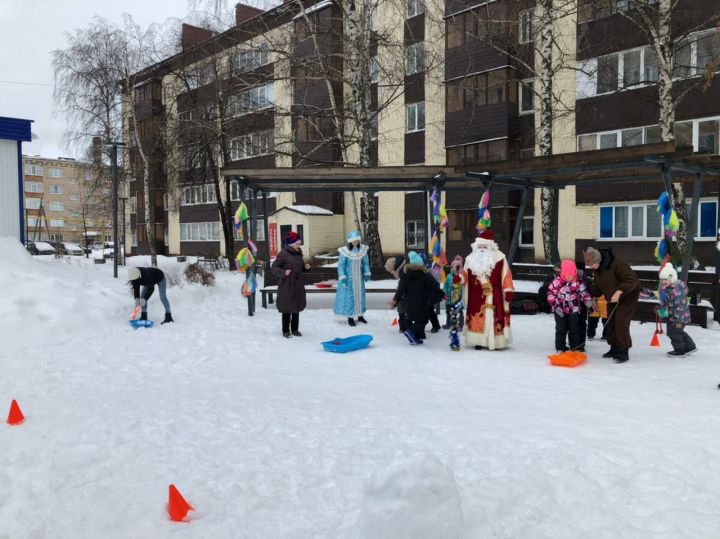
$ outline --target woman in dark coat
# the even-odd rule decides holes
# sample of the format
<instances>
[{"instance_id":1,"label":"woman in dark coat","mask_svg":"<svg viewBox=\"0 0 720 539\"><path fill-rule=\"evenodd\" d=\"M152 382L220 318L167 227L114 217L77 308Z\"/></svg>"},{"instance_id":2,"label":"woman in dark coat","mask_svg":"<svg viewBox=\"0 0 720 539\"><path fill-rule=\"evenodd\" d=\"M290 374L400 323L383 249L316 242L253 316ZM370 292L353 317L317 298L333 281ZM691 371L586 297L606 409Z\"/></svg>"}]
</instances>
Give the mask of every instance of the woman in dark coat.
<instances>
[{"instance_id":1,"label":"woman in dark coat","mask_svg":"<svg viewBox=\"0 0 720 539\"><path fill-rule=\"evenodd\" d=\"M301 248L302 242L297 233L290 231L283 242L285 246L272 264L272 270L279 279L276 304L278 311L282 313L282 326L283 336L289 339L291 335L299 337L303 335L299 332L299 314L306 306L305 282L303 272L310 270L310 265L304 263L303 254Z\"/></svg>"},{"instance_id":2,"label":"woman in dark coat","mask_svg":"<svg viewBox=\"0 0 720 539\"><path fill-rule=\"evenodd\" d=\"M639 279L633 270L624 262L614 256L611 249L603 249L599 251L591 247L584 251L584 261L587 269L595 270L591 291L592 297L604 296L608 303L608 317L605 328L607 340L611 347L602 357L613 358L615 362L620 363L629 361L629 349L633 346L630 334L630 323L638 303L640 291Z\"/></svg>"},{"instance_id":3,"label":"woman in dark coat","mask_svg":"<svg viewBox=\"0 0 720 539\"><path fill-rule=\"evenodd\" d=\"M421 344L426 337L425 327L429 319L429 305L436 303L442 296L442 292L437 281L428 271L418 254L412 251L408 255L408 262L403 269L403 274L400 279L397 291L391 304L396 305L401 301L405 302L409 329L404 333L411 344Z\"/></svg>"}]
</instances>

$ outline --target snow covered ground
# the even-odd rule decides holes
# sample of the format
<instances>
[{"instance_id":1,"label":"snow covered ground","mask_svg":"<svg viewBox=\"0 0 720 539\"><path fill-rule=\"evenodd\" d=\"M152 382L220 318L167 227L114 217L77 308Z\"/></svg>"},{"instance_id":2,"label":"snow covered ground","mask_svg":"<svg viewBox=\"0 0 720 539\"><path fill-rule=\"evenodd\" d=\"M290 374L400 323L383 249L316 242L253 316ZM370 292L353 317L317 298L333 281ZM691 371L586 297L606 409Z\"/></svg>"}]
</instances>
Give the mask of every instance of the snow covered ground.
<instances>
[{"instance_id":1,"label":"snow covered ground","mask_svg":"<svg viewBox=\"0 0 720 539\"><path fill-rule=\"evenodd\" d=\"M384 295L369 296L368 326L350 328L330 313L332 295L310 296L310 308L301 315L302 338L283 339L277 311L261 309L250 319L240 294L241 276L219 271L215 288L187 284L168 290L176 323L137 332L126 325L132 302L123 279L112 280L112 264L32 258L10 240L0 240L0 412L16 397L27 419L21 426L0 425L0 539L81 538L394 538L609 538L717 538L720 530L720 442L718 329L689 328L701 351L685 359L666 358L667 338L661 350L648 347L654 326L634 324L631 361L620 366L599 357L608 348L602 341L589 342L589 363L573 370L550 367L545 356L553 349L553 325L549 316L513 317L515 344L502 352L449 351L446 334L430 335L425 347L410 347L391 325L394 314L384 308ZM345 355L322 352L320 341L365 332L375 336L371 348ZM168 521L165 506L169 483L174 483L196 509L187 525ZM157 296L150 301L150 317L158 321L163 313ZM162 265L179 275L182 268L166 259Z\"/></svg>"}]
</instances>

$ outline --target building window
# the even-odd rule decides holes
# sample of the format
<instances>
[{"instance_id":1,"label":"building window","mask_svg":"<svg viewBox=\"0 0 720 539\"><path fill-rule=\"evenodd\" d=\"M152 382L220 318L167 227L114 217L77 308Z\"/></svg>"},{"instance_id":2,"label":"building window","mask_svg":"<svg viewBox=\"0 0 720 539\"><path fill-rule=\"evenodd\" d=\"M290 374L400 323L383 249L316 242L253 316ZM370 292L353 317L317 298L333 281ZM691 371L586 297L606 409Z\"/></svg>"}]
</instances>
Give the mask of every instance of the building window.
<instances>
[{"instance_id":1,"label":"building window","mask_svg":"<svg viewBox=\"0 0 720 539\"><path fill-rule=\"evenodd\" d=\"M84 174L84 180L87 181L91 181L95 178L95 174L94 171L90 170L86 170Z\"/></svg>"},{"instance_id":2,"label":"building window","mask_svg":"<svg viewBox=\"0 0 720 539\"><path fill-rule=\"evenodd\" d=\"M69 200L74 202L79 201L79 195L75 194L70 194L69 196Z\"/></svg>"},{"instance_id":3,"label":"building window","mask_svg":"<svg viewBox=\"0 0 720 539\"><path fill-rule=\"evenodd\" d=\"M255 49L243 51L239 51L232 55L230 59L230 69L233 74L240 73L245 73L253 71L260 67L269 63L269 48L267 43L262 43Z\"/></svg>"},{"instance_id":4,"label":"building window","mask_svg":"<svg viewBox=\"0 0 720 539\"><path fill-rule=\"evenodd\" d=\"M660 238L662 231L662 222L654 204L639 204L637 205L617 205L600 207L600 231L599 238L604 239L623 239L646 240L656 240Z\"/></svg>"},{"instance_id":5,"label":"building window","mask_svg":"<svg viewBox=\"0 0 720 539\"><path fill-rule=\"evenodd\" d=\"M234 117L270 108L274 106L274 83L269 83L243 92L229 97L226 109L226 113L228 117Z\"/></svg>"},{"instance_id":6,"label":"building window","mask_svg":"<svg viewBox=\"0 0 720 539\"><path fill-rule=\"evenodd\" d=\"M520 44L527 44L533 42L534 38L534 26L535 22L534 19L535 15L534 10L530 9L531 10L526 10L519 13L519 40Z\"/></svg>"},{"instance_id":7,"label":"building window","mask_svg":"<svg viewBox=\"0 0 720 539\"><path fill-rule=\"evenodd\" d=\"M49 211L59 212L63 212L64 210L64 204L60 202L50 202L49 205Z\"/></svg>"},{"instance_id":8,"label":"building window","mask_svg":"<svg viewBox=\"0 0 720 539\"><path fill-rule=\"evenodd\" d=\"M137 239L137 233L135 232L134 231L131 235L131 247L137 247L138 244Z\"/></svg>"},{"instance_id":9,"label":"building window","mask_svg":"<svg viewBox=\"0 0 720 539\"><path fill-rule=\"evenodd\" d=\"M38 225L38 218L32 217L28 217L27 220L27 226L30 227L37 227Z\"/></svg>"},{"instance_id":10,"label":"building window","mask_svg":"<svg viewBox=\"0 0 720 539\"><path fill-rule=\"evenodd\" d=\"M26 198L25 201L25 209L27 209L36 210L40 208L40 199L38 198Z\"/></svg>"},{"instance_id":11,"label":"building window","mask_svg":"<svg viewBox=\"0 0 720 539\"><path fill-rule=\"evenodd\" d=\"M63 234L58 234L52 233L49 235L49 239L51 243L58 243L63 241Z\"/></svg>"},{"instance_id":12,"label":"building window","mask_svg":"<svg viewBox=\"0 0 720 539\"><path fill-rule=\"evenodd\" d=\"M43 176L43 167L38 165L25 165L25 175Z\"/></svg>"},{"instance_id":13,"label":"building window","mask_svg":"<svg viewBox=\"0 0 720 539\"><path fill-rule=\"evenodd\" d=\"M79 184L78 183L78 178L76 177L72 177L74 178L70 178L69 183L75 185Z\"/></svg>"},{"instance_id":14,"label":"building window","mask_svg":"<svg viewBox=\"0 0 720 539\"><path fill-rule=\"evenodd\" d=\"M470 75L458 80L449 81L446 86L447 90L447 112L457 112L463 110L470 110L477 107L505 102L515 102L517 98L518 88L515 81L511 81L506 69L500 69L487 72ZM533 83L532 79L521 84L529 83L529 95L524 96L529 100L525 104L532 106Z\"/></svg>"},{"instance_id":15,"label":"building window","mask_svg":"<svg viewBox=\"0 0 720 539\"><path fill-rule=\"evenodd\" d=\"M133 214L137 212L137 197L136 196L128 198L129 206L128 210L130 214Z\"/></svg>"},{"instance_id":16,"label":"building window","mask_svg":"<svg viewBox=\"0 0 720 539\"><path fill-rule=\"evenodd\" d=\"M273 152L274 140L274 134L273 130L267 130L241 136L231 140L229 145L230 151L230 158L234 161L265 155L269 155Z\"/></svg>"},{"instance_id":17,"label":"building window","mask_svg":"<svg viewBox=\"0 0 720 539\"><path fill-rule=\"evenodd\" d=\"M405 57L406 75L410 75L423 72L425 68L425 59L424 42L419 42L406 46L405 53Z\"/></svg>"},{"instance_id":18,"label":"building window","mask_svg":"<svg viewBox=\"0 0 720 539\"><path fill-rule=\"evenodd\" d=\"M425 221L423 220L406 221L406 243L407 247L416 248L425 248Z\"/></svg>"},{"instance_id":19,"label":"building window","mask_svg":"<svg viewBox=\"0 0 720 539\"><path fill-rule=\"evenodd\" d=\"M447 148L447 159L448 165L453 165L472 164L506 160L508 157L508 143L507 139L499 139L491 141L480 142Z\"/></svg>"},{"instance_id":20,"label":"building window","mask_svg":"<svg viewBox=\"0 0 720 539\"><path fill-rule=\"evenodd\" d=\"M197 67L190 72L186 78L186 85L192 90L206 85L211 82L213 75L213 70L210 64Z\"/></svg>"},{"instance_id":21,"label":"building window","mask_svg":"<svg viewBox=\"0 0 720 539\"><path fill-rule=\"evenodd\" d=\"M62 195L63 193L63 185L53 184L49 186L50 188L49 193L51 194L58 195Z\"/></svg>"},{"instance_id":22,"label":"building window","mask_svg":"<svg viewBox=\"0 0 720 539\"><path fill-rule=\"evenodd\" d=\"M425 103L422 102L411 104L406 106L406 132L409 133L425 130Z\"/></svg>"},{"instance_id":23,"label":"building window","mask_svg":"<svg viewBox=\"0 0 720 539\"><path fill-rule=\"evenodd\" d=\"M661 142L661 134L659 126L653 125L599 133L583 134L578 136L578 150L583 151L631 146L643 144L651 144ZM677 147L693 146L695 152L705 152L715 155L720 153L720 117L718 118L707 118L683 121L675 123L675 139Z\"/></svg>"},{"instance_id":24,"label":"building window","mask_svg":"<svg viewBox=\"0 0 720 539\"><path fill-rule=\"evenodd\" d=\"M43 193L44 189L43 183L35 182L25 182L25 192L32 193Z\"/></svg>"},{"instance_id":25,"label":"building window","mask_svg":"<svg viewBox=\"0 0 720 539\"><path fill-rule=\"evenodd\" d=\"M519 82L519 110L520 114L529 114L534 112L534 79L530 79Z\"/></svg>"},{"instance_id":26,"label":"building window","mask_svg":"<svg viewBox=\"0 0 720 539\"><path fill-rule=\"evenodd\" d=\"M411 18L421 14L425 12L425 6L423 0L407 0L407 19Z\"/></svg>"},{"instance_id":27,"label":"building window","mask_svg":"<svg viewBox=\"0 0 720 539\"><path fill-rule=\"evenodd\" d=\"M203 222L199 223L180 223L180 241L188 242L189 241L219 241L220 237L220 222Z\"/></svg>"},{"instance_id":28,"label":"building window","mask_svg":"<svg viewBox=\"0 0 720 539\"><path fill-rule=\"evenodd\" d=\"M182 188L182 194L181 205L184 206L213 203L217 203L215 188L214 184L204 184L202 185L197 185L185 187Z\"/></svg>"},{"instance_id":29,"label":"building window","mask_svg":"<svg viewBox=\"0 0 720 539\"><path fill-rule=\"evenodd\" d=\"M64 226L64 220L62 219L50 219L49 224L50 227L55 228L63 228Z\"/></svg>"},{"instance_id":30,"label":"building window","mask_svg":"<svg viewBox=\"0 0 720 539\"><path fill-rule=\"evenodd\" d=\"M520 246L526 247L530 247L534 245L534 216L525 216L523 218L521 231L520 238Z\"/></svg>"},{"instance_id":31,"label":"building window","mask_svg":"<svg viewBox=\"0 0 720 539\"><path fill-rule=\"evenodd\" d=\"M52 178L63 178L64 176L64 170L60 168L50 168L48 172L48 176Z\"/></svg>"}]
</instances>

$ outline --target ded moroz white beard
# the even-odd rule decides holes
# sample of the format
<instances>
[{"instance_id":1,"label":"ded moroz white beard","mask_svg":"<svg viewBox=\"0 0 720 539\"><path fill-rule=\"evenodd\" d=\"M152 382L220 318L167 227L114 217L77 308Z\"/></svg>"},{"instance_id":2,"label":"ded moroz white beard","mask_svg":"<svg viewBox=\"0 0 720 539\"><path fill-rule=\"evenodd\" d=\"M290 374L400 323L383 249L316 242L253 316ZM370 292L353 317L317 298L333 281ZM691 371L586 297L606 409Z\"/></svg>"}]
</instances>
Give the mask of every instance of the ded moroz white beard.
<instances>
[{"instance_id":1,"label":"ded moroz white beard","mask_svg":"<svg viewBox=\"0 0 720 539\"><path fill-rule=\"evenodd\" d=\"M471 271L474 275L488 278L492 272L498 260L498 248L497 244L494 244L486 249L474 249L472 253L466 257L465 268Z\"/></svg>"}]
</instances>

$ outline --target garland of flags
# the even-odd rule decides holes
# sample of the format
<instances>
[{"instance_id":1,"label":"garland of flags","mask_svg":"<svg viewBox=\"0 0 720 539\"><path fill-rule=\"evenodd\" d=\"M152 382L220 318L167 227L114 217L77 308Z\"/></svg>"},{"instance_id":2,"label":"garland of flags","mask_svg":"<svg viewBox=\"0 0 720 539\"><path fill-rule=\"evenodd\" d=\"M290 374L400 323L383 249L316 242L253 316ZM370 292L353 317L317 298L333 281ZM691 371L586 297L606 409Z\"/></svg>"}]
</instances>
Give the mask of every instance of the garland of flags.
<instances>
[{"instance_id":1,"label":"garland of flags","mask_svg":"<svg viewBox=\"0 0 720 539\"><path fill-rule=\"evenodd\" d=\"M437 188L434 188L430 198L432 205L433 227L433 233L429 244L430 252L432 256L432 271L441 283L445 279L444 268L447 263L446 254L441 245L440 236L448 227L448 220L446 211L444 205L440 203L440 195Z\"/></svg>"},{"instance_id":2,"label":"garland of flags","mask_svg":"<svg viewBox=\"0 0 720 539\"><path fill-rule=\"evenodd\" d=\"M670 260L670 248L672 244L672 240L675 236L679 227L679 221L676 213L672 206L672 202L668 193L664 191L658 199L657 206L657 211L662 218L664 237L659 240L654 251L654 255L659 264Z\"/></svg>"},{"instance_id":3,"label":"garland of flags","mask_svg":"<svg viewBox=\"0 0 720 539\"><path fill-rule=\"evenodd\" d=\"M246 242L247 246L240 250L236 256L237 268L240 272L245 273L245 280L240 291L244 297L249 297L253 295L257 289L257 283L255 274L253 267L257 253L257 249L252 239L248 238ZM239 232L239 239L245 241L242 226L243 222L249 219L249 213L247 207L244 202L241 202L234 216L234 223L235 227Z\"/></svg>"},{"instance_id":4,"label":"garland of flags","mask_svg":"<svg viewBox=\"0 0 720 539\"><path fill-rule=\"evenodd\" d=\"M491 228L491 218L488 206L489 206L489 189L490 188L486 189L481 197L478 207L478 221L476 225L476 229L478 236L485 230Z\"/></svg>"}]
</instances>

